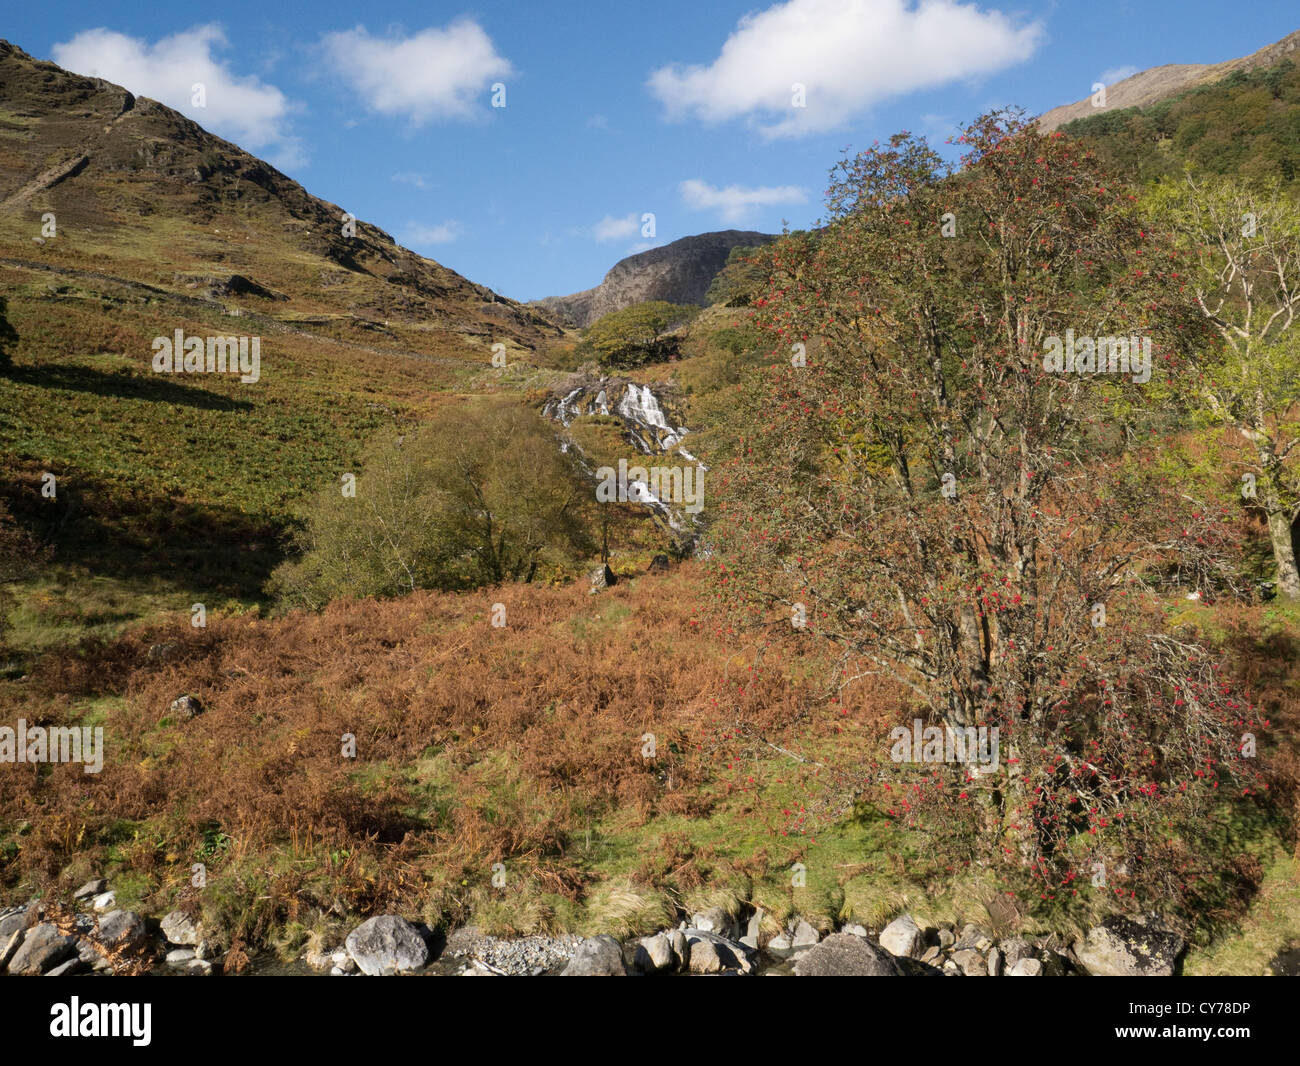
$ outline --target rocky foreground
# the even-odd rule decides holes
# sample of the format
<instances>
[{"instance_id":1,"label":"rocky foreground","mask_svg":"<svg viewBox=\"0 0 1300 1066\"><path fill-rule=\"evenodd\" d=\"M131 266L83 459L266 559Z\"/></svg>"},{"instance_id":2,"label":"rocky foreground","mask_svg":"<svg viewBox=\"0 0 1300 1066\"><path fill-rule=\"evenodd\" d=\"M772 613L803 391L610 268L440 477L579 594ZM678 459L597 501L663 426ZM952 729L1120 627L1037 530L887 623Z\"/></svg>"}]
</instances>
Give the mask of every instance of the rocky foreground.
<instances>
[{"instance_id":1,"label":"rocky foreground","mask_svg":"<svg viewBox=\"0 0 1300 1066\"><path fill-rule=\"evenodd\" d=\"M337 945L312 939L299 969L338 976L416 974L476 976L515 975L614 976L662 974L840 976L1170 976L1175 974L1186 942L1152 917L1131 919L1115 915L1071 944L1056 936L999 938L979 925L923 927L904 913L876 934L857 924L824 934L805 919L796 919L775 935L761 910L736 917L715 906L654 935L623 942L611 935L497 938L465 926L446 937L396 915L378 915L359 924ZM244 972L250 960L240 945L221 948L221 937L178 909L155 921L118 907L105 881L95 879L78 890L71 906L35 901L0 912L0 972L13 975L132 974L161 971L196 976Z\"/></svg>"}]
</instances>

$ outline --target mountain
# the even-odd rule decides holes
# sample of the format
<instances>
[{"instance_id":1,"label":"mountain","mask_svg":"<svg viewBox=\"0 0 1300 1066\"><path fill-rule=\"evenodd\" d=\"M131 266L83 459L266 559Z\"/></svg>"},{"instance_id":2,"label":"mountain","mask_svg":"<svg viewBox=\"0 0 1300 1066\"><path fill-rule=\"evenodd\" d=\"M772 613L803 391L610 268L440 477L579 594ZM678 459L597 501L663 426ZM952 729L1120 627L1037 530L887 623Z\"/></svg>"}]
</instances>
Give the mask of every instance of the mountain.
<instances>
[{"instance_id":1,"label":"mountain","mask_svg":"<svg viewBox=\"0 0 1300 1066\"><path fill-rule=\"evenodd\" d=\"M726 230L685 237L663 246L632 255L617 262L598 286L568 296L550 297L535 301L535 305L566 325L584 327L604 315L644 301L666 301L671 303L704 305L707 290L734 247L761 245L776 239L775 235L751 231Z\"/></svg>"},{"instance_id":2,"label":"mountain","mask_svg":"<svg viewBox=\"0 0 1300 1066\"><path fill-rule=\"evenodd\" d=\"M279 171L171 109L104 80L70 73L0 40L0 240L12 265L35 271L82 266L93 260L97 271L193 297L240 298L262 308L288 303L298 314L316 312L357 321L368 334L394 328L397 319L440 347L457 335L496 339L532 349L556 331L538 314L396 244L387 232L357 220L354 235L344 235L343 208L314 196ZM42 218L54 214L57 237L42 238Z\"/></svg>"},{"instance_id":3,"label":"mountain","mask_svg":"<svg viewBox=\"0 0 1300 1066\"><path fill-rule=\"evenodd\" d=\"M55 550L45 574L48 610L97 626L193 603L258 602L304 499L359 467L365 447L380 431L455 414L465 397L501 387L501 375L527 374L563 331L541 314L396 244L386 232L360 219L345 232L344 208L313 195L283 173L169 108L102 79L79 76L0 41L0 507ZM154 345L179 333L204 343L214 367L156 366ZM218 369L213 344L229 339L259 354L255 375ZM505 345L510 370L493 368L493 344ZM95 607L86 577L106 600Z\"/></svg>"},{"instance_id":4,"label":"mountain","mask_svg":"<svg viewBox=\"0 0 1300 1066\"><path fill-rule=\"evenodd\" d=\"M1147 69L1106 88L1106 108L1094 108L1090 97L1052 109L1038 118L1038 126L1046 133L1074 120L1096 115L1100 110L1109 111L1133 107L1143 108L1186 90L1219 81L1238 71L1249 71L1274 65L1288 58L1295 58L1300 41L1300 31L1295 31L1277 42L1264 47L1248 56L1213 64L1169 64Z\"/></svg>"}]
</instances>

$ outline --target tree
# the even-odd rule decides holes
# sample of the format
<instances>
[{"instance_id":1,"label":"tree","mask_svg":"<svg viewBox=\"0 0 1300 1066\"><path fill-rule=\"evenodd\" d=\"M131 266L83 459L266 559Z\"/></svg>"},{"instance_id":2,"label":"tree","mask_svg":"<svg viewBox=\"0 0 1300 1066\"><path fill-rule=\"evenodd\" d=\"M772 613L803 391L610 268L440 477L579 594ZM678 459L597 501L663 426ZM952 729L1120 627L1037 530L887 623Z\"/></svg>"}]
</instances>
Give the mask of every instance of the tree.
<instances>
[{"instance_id":1,"label":"tree","mask_svg":"<svg viewBox=\"0 0 1300 1066\"><path fill-rule=\"evenodd\" d=\"M744 403L753 428L724 475L714 530L723 595L752 626L798 625L835 652L828 696L868 674L884 674L909 694L915 711L953 730L999 728L1004 773L984 776L971 760L916 784L927 791L959 784L987 804L986 842L1019 857L1039 876L1068 879L1081 855L1071 846L1081 833L1092 853L1124 854L1135 879L1155 891L1167 890L1185 856L1170 853L1198 832L1216 780L1239 769L1237 731L1246 706L1223 691L1212 658L1184 635L1164 631L1159 594L1185 582L1212 592L1228 572L1227 510L1189 500L1156 470L1155 406L1199 338L1200 323L1178 293L1177 263L1136 214L1133 197L1074 143L1027 128L1012 114L981 117L964 133L964 169L955 174L923 140L903 134L836 167L828 199L831 220L811 255L778 250L770 291L756 301L759 323L782 347L784 359L754 383ZM1151 377L1131 362L1124 374L1061 373L1052 358L1063 346L1133 336L1151 341Z\"/></svg>"},{"instance_id":2,"label":"tree","mask_svg":"<svg viewBox=\"0 0 1300 1066\"><path fill-rule=\"evenodd\" d=\"M602 365L610 367L629 368L674 357L678 351L678 340L672 333L698 315L700 309L691 305L678 305L663 301L649 301L607 314L588 326L582 342L593 351Z\"/></svg>"},{"instance_id":3,"label":"tree","mask_svg":"<svg viewBox=\"0 0 1300 1066\"><path fill-rule=\"evenodd\" d=\"M299 542L303 557L278 570L273 583L285 601L317 608L338 596L399 595L421 588L455 589L533 579L544 562L561 563L588 555L593 548L583 522L590 492L570 458L562 453L550 427L534 412L511 401L489 401L373 447L349 497L336 484L323 491L309 508Z\"/></svg>"},{"instance_id":4,"label":"tree","mask_svg":"<svg viewBox=\"0 0 1300 1066\"><path fill-rule=\"evenodd\" d=\"M1244 495L1262 510L1267 520L1280 595L1300 599L1300 565L1297 561L1297 537L1300 533L1300 490L1294 465L1300 436L1300 329L1294 328L1300 308L1300 204L1274 181L1259 183L1194 175L1190 170L1182 180L1161 182L1149 197L1157 217L1178 235L1190 263L1188 281L1196 306L1222 342L1195 351L1195 376L1185 376L1187 401L1203 409L1214 424L1228 427L1248 442L1256 459Z\"/></svg>"}]
</instances>

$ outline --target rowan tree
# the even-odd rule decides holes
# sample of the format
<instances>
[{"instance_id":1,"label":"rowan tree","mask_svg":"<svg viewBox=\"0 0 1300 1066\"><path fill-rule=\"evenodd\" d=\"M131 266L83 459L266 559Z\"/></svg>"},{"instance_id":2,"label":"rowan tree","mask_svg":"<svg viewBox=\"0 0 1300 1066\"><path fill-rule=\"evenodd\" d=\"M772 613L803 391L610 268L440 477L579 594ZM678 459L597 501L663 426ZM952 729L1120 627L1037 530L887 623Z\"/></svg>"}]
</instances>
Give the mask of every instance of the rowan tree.
<instances>
[{"instance_id":1,"label":"rowan tree","mask_svg":"<svg viewBox=\"0 0 1300 1066\"><path fill-rule=\"evenodd\" d=\"M1225 508L1191 498L1161 471L1160 407L1204 327L1178 291L1176 260L1137 215L1134 195L1077 145L995 112L966 129L960 170L950 166L922 139L905 134L839 164L828 192L829 220L815 246L774 247L771 290L756 301L758 323L777 347L778 362L752 381L740 404L754 428L720 479L714 531L723 596L755 629L805 619L806 636L835 650L828 697L869 674L887 675L911 695L904 722L914 713L950 728L999 728L1002 770L985 775L972 762L914 783L920 790L959 790L979 805L985 843L1056 884L1070 879L1086 856L1110 862L1153 891L1169 891L1190 842L1218 797L1217 785L1241 771L1240 737L1252 712L1221 685L1213 656L1163 623L1163 603L1191 588L1213 596L1232 569ZM1056 373L1045 369L1045 352L1069 331L1075 336L1151 338L1152 375ZM878 776L863 772L854 794L880 797Z\"/></svg>"}]
</instances>

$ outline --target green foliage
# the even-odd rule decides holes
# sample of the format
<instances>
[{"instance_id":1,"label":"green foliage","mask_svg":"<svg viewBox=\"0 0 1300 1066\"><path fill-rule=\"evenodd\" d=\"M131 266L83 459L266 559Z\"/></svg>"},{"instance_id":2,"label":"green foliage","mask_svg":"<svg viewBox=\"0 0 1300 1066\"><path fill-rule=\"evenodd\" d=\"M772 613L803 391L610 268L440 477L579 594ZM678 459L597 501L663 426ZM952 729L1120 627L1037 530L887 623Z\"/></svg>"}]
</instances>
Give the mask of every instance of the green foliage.
<instances>
[{"instance_id":1,"label":"green foliage","mask_svg":"<svg viewBox=\"0 0 1300 1066\"><path fill-rule=\"evenodd\" d=\"M567 562L592 550L582 519L587 494L574 463L560 452L551 428L534 412L509 400L492 400L463 410L455 421L440 421L399 437L389 437L371 449L350 497L339 483L322 490L310 508L299 540L304 556L279 568L271 585L286 603L319 608L338 596L394 596L422 588L458 589L533 578L542 564Z\"/></svg>"},{"instance_id":2,"label":"green foliage","mask_svg":"<svg viewBox=\"0 0 1300 1066\"><path fill-rule=\"evenodd\" d=\"M1176 174L1189 163L1211 174L1233 174L1256 179L1275 179L1290 187L1300 180L1300 68L1288 60L1267 69L1236 72L1223 80L1176 95L1144 109L1132 108L1105 112L1063 125L1064 134L1087 141L1113 166L1135 180L1147 180Z\"/></svg>"},{"instance_id":3,"label":"green foliage","mask_svg":"<svg viewBox=\"0 0 1300 1066\"><path fill-rule=\"evenodd\" d=\"M663 301L648 301L608 314L591 324L584 333L583 343L605 367L629 368L676 357L679 352L679 339L673 332L692 320L701 310L691 305L678 305Z\"/></svg>"},{"instance_id":4,"label":"green foliage","mask_svg":"<svg viewBox=\"0 0 1300 1066\"><path fill-rule=\"evenodd\" d=\"M725 264L713 280L706 295L709 304L721 304L728 307L748 306L765 289L768 279L768 260L761 255L763 248L750 246L738 246L731 249Z\"/></svg>"}]
</instances>

